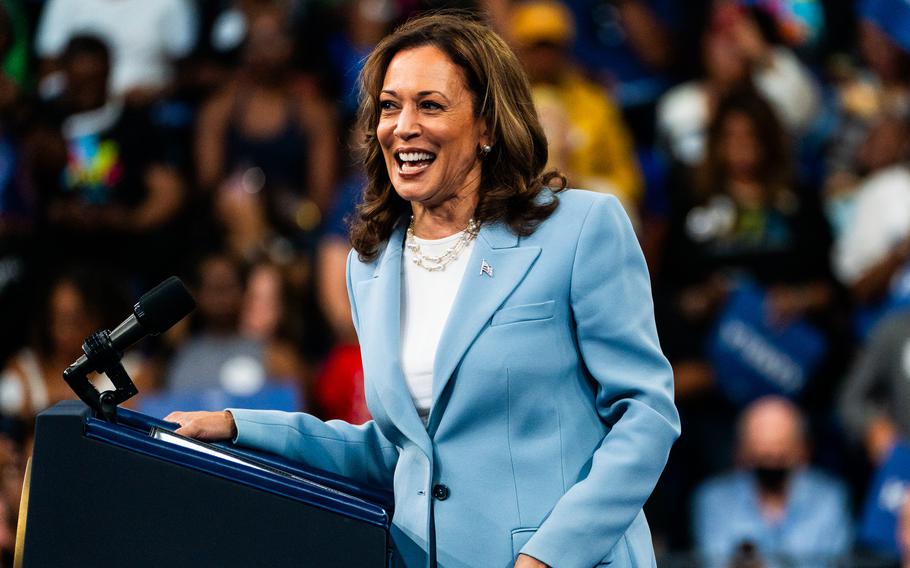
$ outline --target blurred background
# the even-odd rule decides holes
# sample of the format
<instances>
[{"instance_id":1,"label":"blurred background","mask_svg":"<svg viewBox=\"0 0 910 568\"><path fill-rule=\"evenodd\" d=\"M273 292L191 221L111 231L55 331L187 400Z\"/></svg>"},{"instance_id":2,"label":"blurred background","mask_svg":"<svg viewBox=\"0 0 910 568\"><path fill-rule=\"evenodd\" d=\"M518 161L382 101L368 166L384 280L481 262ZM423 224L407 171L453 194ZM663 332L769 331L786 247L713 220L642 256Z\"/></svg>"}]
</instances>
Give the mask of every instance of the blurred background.
<instances>
[{"instance_id":1,"label":"blurred background","mask_svg":"<svg viewBox=\"0 0 910 568\"><path fill-rule=\"evenodd\" d=\"M189 284L200 305L190 319L128 353L126 365L142 393L128 405L159 417L172 410L245 406L305 411L359 423L370 418L363 399L361 365L345 289L346 225L363 185L353 131L357 75L364 56L394 25L424 10L453 7L481 11L514 48L531 78L536 107L549 139L551 161L575 187L618 195L633 221L650 267L661 343L674 368L683 433L647 509L661 566L910 566L910 397L910 0L206 0L0 0L0 489L0 567L10 565L25 460L30 452L35 414L72 394L60 377L91 331L116 326L142 293L175 272Z\"/></svg>"}]
</instances>

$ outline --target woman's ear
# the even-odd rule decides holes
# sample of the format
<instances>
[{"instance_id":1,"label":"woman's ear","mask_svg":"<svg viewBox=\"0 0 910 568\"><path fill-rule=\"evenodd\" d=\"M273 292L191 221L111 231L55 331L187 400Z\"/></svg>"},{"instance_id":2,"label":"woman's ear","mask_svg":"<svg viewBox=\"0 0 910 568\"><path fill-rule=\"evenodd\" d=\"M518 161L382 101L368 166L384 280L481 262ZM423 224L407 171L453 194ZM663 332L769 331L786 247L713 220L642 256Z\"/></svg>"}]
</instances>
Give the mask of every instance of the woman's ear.
<instances>
[{"instance_id":1,"label":"woman's ear","mask_svg":"<svg viewBox=\"0 0 910 568\"><path fill-rule=\"evenodd\" d=\"M483 120L479 138L479 143L481 147L485 145L492 146L495 142L492 135L493 127L491 123L491 119L488 118Z\"/></svg>"}]
</instances>

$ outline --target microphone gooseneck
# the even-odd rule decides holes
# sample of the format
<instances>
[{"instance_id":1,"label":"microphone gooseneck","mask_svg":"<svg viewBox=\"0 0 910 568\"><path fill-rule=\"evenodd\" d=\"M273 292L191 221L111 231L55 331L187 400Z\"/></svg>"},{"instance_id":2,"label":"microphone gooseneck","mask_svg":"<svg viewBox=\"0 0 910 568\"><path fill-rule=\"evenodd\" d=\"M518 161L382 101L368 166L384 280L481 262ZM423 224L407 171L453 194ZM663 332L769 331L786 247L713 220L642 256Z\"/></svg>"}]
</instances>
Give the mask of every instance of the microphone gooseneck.
<instances>
[{"instance_id":1,"label":"microphone gooseneck","mask_svg":"<svg viewBox=\"0 0 910 568\"><path fill-rule=\"evenodd\" d=\"M85 340L82 347L84 354L64 371L63 377L73 390L82 400L109 420L113 420L116 405L135 395L138 391L120 362L124 351L147 335L157 335L168 329L187 315L195 308L195 300L179 278L172 276L142 296L134 306L133 313L117 326L113 331L101 330L94 333ZM108 375L115 387L114 391L99 392L88 380L87 375L93 372L102 372Z\"/></svg>"}]
</instances>

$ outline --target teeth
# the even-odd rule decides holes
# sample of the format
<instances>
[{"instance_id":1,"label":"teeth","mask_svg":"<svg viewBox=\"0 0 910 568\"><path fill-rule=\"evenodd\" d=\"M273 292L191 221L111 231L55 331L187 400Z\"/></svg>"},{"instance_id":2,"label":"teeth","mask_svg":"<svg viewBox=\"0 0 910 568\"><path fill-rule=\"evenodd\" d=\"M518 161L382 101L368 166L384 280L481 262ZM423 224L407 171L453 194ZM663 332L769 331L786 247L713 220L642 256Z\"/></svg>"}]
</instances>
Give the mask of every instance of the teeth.
<instances>
[{"instance_id":1,"label":"teeth","mask_svg":"<svg viewBox=\"0 0 910 568\"><path fill-rule=\"evenodd\" d=\"M407 162L415 161L430 160L434 158L434 155L428 153L422 152L410 152L408 153L399 153L399 157L402 161Z\"/></svg>"},{"instance_id":2,"label":"teeth","mask_svg":"<svg viewBox=\"0 0 910 568\"><path fill-rule=\"evenodd\" d=\"M413 173L418 171L422 171L430 166L430 162L424 162L421 163L403 162L400 167L400 171L403 173Z\"/></svg>"}]
</instances>

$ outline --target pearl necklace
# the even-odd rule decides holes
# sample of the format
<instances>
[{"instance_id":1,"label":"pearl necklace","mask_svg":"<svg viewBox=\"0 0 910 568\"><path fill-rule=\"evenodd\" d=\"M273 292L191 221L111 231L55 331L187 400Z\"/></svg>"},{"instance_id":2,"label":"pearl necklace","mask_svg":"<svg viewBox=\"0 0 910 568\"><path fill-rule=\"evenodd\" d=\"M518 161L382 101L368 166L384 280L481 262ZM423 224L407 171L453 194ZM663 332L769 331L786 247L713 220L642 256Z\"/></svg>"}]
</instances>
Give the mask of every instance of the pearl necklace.
<instances>
[{"instance_id":1,"label":"pearl necklace","mask_svg":"<svg viewBox=\"0 0 910 568\"><path fill-rule=\"evenodd\" d=\"M468 226L460 235L454 244L447 248L440 256L433 256L423 253L413 233L414 219L412 215L406 234L406 247L412 254L412 261L421 268L431 272L444 271L447 266L454 261L469 243L478 235L479 225L473 218L468 221Z\"/></svg>"}]
</instances>

